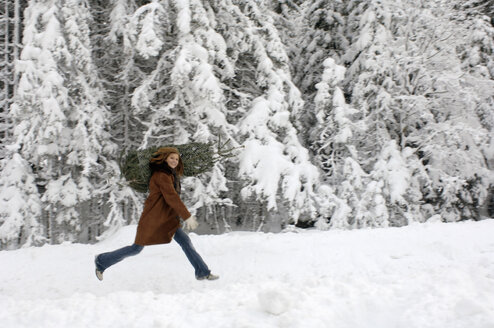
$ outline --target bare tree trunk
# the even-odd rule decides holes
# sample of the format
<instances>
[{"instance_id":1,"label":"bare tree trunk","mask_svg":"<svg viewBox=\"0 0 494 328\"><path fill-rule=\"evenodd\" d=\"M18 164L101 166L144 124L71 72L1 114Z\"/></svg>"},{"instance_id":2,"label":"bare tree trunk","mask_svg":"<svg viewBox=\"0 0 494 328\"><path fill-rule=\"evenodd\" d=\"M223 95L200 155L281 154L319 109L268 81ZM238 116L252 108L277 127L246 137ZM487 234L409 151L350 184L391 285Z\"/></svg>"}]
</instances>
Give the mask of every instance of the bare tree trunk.
<instances>
[{"instance_id":1,"label":"bare tree trunk","mask_svg":"<svg viewBox=\"0 0 494 328\"><path fill-rule=\"evenodd\" d=\"M17 0L4 0L0 2L0 53L0 112L0 159L5 158L5 146L9 141L11 137L13 128L8 115L9 108L13 101L18 82L18 77L15 73L14 65L19 58L21 46L22 11L25 6L25 1Z\"/></svg>"},{"instance_id":2,"label":"bare tree trunk","mask_svg":"<svg viewBox=\"0 0 494 328\"><path fill-rule=\"evenodd\" d=\"M13 45L14 43L13 52L13 63L15 63L19 58L19 54L22 40L21 39L21 28L20 28L22 23L21 18L21 8L20 4L18 0L15 0L14 7L14 34ZM14 73L13 76L13 87L14 91L17 87L18 81L18 75Z\"/></svg>"}]
</instances>

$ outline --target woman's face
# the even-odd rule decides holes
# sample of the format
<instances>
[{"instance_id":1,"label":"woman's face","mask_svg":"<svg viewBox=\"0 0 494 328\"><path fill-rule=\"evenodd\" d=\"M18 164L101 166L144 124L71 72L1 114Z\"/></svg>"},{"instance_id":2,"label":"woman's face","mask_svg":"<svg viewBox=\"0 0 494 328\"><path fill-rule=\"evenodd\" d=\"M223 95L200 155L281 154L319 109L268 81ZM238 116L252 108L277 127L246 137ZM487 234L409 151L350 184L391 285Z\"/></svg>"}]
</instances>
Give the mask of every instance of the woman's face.
<instances>
[{"instance_id":1,"label":"woman's face","mask_svg":"<svg viewBox=\"0 0 494 328\"><path fill-rule=\"evenodd\" d=\"M179 155L175 153L171 153L166 159L166 161L169 167L173 169L175 169L177 166L179 162Z\"/></svg>"}]
</instances>

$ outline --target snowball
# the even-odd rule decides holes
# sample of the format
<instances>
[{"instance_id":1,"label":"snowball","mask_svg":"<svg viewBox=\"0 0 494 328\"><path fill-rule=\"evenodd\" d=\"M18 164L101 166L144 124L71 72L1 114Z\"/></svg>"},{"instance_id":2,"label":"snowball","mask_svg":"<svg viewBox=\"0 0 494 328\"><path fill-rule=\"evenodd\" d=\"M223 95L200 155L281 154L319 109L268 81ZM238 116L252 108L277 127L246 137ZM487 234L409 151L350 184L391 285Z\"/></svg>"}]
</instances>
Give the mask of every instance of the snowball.
<instances>
[{"instance_id":1,"label":"snowball","mask_svg":"<svg viewBox=\"0 0 494 328\"><path fill-rule=\"evenodd\" d=\"M291 307L291 301L287 292L278 287L271 287L258 293L258 297L259 303L262 309L266 312L273 315L279 315L283 313L288 311Z\"/></svg>"}]
</instances>

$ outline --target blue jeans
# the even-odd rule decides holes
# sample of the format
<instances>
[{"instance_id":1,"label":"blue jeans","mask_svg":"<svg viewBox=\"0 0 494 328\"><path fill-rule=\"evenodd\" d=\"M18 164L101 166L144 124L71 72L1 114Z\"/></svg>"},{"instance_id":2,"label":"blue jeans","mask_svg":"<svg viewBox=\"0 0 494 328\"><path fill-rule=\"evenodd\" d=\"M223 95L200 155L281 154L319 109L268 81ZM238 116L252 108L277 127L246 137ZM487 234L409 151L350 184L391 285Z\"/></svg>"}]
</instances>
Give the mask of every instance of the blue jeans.
<instances>
[{"instance_id":1,"label":"blue jeans","mask_svg":"<svg viewBox=\"0 0 494 328\"><path fill-rule=\"evenodd\" d=\"M192 244L190 237L180 228L176 232L173 238L179 244L194 268L196 278L204 277L210 274L210 270L201 257L197 252ZM134 256L140 253L144 247L133 243L132 245L121 248L114 251L100 254L96 257L95 262L97 269L102 272L111 266L130 256Z\"/></svg>"}]
</instances>

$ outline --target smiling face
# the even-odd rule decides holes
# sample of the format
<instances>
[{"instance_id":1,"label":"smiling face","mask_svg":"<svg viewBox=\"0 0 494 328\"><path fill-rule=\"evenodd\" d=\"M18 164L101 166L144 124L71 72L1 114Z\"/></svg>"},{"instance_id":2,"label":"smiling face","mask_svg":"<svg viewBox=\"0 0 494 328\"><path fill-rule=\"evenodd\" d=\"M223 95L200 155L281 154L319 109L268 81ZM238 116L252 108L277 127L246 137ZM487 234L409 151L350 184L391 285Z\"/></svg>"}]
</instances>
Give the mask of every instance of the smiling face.
<instances>
[{"instance_id":1,"label":"smiling face","mask_svg":"<svg viewBox=\"0 0 494 328\"><path fill-rule=\"evenodd\" d=\"M179 163L179 155L175 153L171 153L166 159L166 162L170 168L175 169Z\"/></svg>"}]
</instances>

